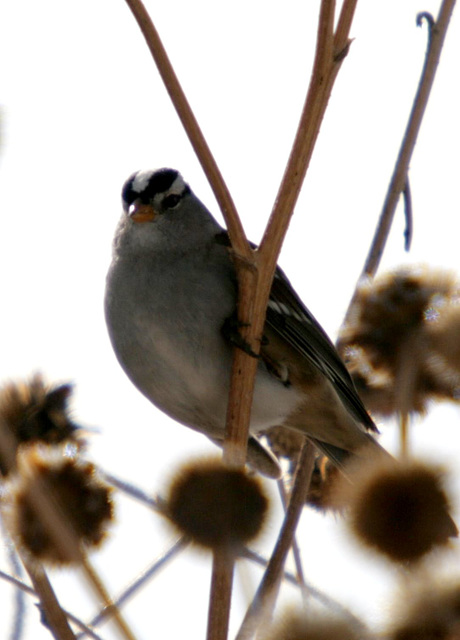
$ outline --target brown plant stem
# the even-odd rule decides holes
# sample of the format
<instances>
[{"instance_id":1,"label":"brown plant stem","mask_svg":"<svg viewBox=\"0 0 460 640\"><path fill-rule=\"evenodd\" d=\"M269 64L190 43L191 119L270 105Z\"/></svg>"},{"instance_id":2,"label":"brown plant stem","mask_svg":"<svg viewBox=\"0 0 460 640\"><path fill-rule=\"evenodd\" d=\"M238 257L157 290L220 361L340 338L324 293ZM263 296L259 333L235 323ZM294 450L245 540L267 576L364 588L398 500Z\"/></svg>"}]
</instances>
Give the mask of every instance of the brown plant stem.
<instances>
[{"instance_id":1,"label":"brown plant stem","mask_svg":"<svg viewBox=\"0 0 460 640\"><path fill-rule=\"evenodd\" d=\"M227 638L228 634L228 630L233 579L235 556L228 550L224 548L222 549L216 549L213 554L213 560L212 575L208 613L207 640L215 640Z\"/></svg>"},{"instance_id":2,"label":"brown plant stem","mask_svg":"<svg viewBox=\"0 0 460 640\"><path fill-rule=\"evenodd\" d=\"M69 625L67 617L60 605L45 571L43 567L35 562L31 562L26 555L19 551L19 555L29 576L35 591L40 601L40 608L42 609L47 626L52 630L53 636L57 640L75 640L75 636Z\"/></svg>"},{"instance_id":3,"label":"brown plant stem","mask_svg":"<svg viewBox=\"0 0 460 640\"><path fill-rule=\"evenodd\" d=\"M224 216L233 247L239 254L249 259L251 254L249 245L246 238L233 201L215 160L204 137L176 75L157 31L150 17L141 0L125 0L142 32L162 79L197 157L206 175Z\"/></svg>"},{"instance_id":4,"label":"brown plant stem","mask_svg":"<svg viewBox=\"0 0 460 640\"><path fill-rule=\"evenodd\" d=\"M112 618L120 634L120 636L126 640L136 640L134 635L121 613L118 607L112 601L104 584L92 565L89 561L88 557L84 555L81 564L84 574L93 590L103 603L104 607L104 617Z\"/></svg>"},{"instance_id":5,"label":"brown plant stem","mask_svg":"<svg viewBox=\"0 0 460 640\"><path fill-rule=\"evenodd\" d=\"M189 541L184 538L186 537L181 537L164 553L160 556L148 567L114 599L113 605L119 609L129 600L136 596L139 591L161 570L189 545ZM111 612L111 608L105 608L92 618L89 623L91 627L95 627L101 623Z\"/></svg>"},{"instance_id":6,"label":"brown plant stem","mask_svg":"<svg viewBox=\"0 0 460 640\"><path fill-rule=\"evenodd\" d=\"M292 551L296 573L297 581L301 588L303 597L307 595L306 585L303 568L300 551L295 535L292 544ZM283 479L278 480L278 486L281 500L284 511L286 511L288 503L288 498L286 488Z\"/></svg>"},{"instance_id":7,"label":"brown plant stem","mask_svg":"<svg viewBox=\"0 0 460 640\"><path fill-rule=\"evenodd\" d=\"M333 34L335 0L322 0L321 4L315 58L308 92L286 169L260 247L253 255L254 261L237 260L239 283L239 319L242 325L241 334L254 352L258 353L264 325L267 303L279 253L310 161L335 78L343 58L339 55L348 48L348 31L356 1L344 3L339 21L340 33ZM236 350L234 355L227 424L226 450L231 449L231 455L237 459L236 451L245 451L253 390L257 362L241 350Z\"/></svg>"},{"instance_id":8,"label":"brown plant stem","mask_svg":"<svg viewBox=\"0 0 460 640\"><path fill-rule=\"evenodd\" d=\"M314 465L315 449L310 441L306 440L299 459L289 502L285 517L279 536L260 585L254 598L246 614L235 640L250 640L254 635L265 612L272 610L283 574L285 561L292 544L294 536L305 502Z\"/></svg>"},{"instance_id":9,"label":"brown plant stem","mask_svg":"<svg viewBox=\"0 0 460 640\"><path fill-rule=\"evenodd\" d=\"M409 165L433 84L450 20L455 4L455 0L443 0L436 22L431 26L429 44L421 77L401 146L375 233L363 270L363 275L374 276L380 263L393 220L399 198L405 187Z\"/></svg>"}]
</instances>

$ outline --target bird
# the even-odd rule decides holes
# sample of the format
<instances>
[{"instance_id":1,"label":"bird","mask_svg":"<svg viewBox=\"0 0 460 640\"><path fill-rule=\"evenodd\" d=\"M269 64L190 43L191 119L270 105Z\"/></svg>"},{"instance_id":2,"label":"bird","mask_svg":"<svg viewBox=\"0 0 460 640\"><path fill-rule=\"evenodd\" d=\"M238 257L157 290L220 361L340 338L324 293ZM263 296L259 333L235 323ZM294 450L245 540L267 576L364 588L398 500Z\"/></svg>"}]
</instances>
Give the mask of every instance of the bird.
<instances>
[{"instance_id":1,"label":"bird","mask_svg":"<svg viewBox=\"0 0 460 640\"><path fill-rule=\"evenodd\" d=\"M194 193L176 169L138 170L125 181L122 190L122 214L115 233L112 260L107 276L104 307L108 333L117 359L130 380L155 406L179 423L204 434L217 445L223 445L233 349L235 344L246 347L238 338L239 327L236 317L238 282L228 234ZM306 436L340 469L344 470L352 458L388 455L374 437L378 429L361 401L346 367L328 336L297 294L281 268L277 266L270 293L257 367L248 441L247 463L267 477L279 477L280 468L274 456L258 437L259 432L278 425L299 431Z\"/></svg>"}]
</instances>

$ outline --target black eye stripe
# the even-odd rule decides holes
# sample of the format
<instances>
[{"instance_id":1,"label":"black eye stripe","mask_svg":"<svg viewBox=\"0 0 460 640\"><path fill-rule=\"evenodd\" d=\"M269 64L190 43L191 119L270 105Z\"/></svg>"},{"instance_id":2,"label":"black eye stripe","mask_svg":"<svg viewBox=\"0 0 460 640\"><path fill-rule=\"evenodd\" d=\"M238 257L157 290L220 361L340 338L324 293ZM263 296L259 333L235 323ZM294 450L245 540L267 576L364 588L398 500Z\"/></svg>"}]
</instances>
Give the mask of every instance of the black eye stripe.
<instances>
[{"instance_id":1,"label":"black eye stripe","mask_svg":"<svg viewBox=\"0 0 460 640\"><path fill-rule=\"evenodd\" d=\"M174 208L174 207L178 205L182 198L182 193L181 195L175 194L170 194L164 198L162 202L162 206L166 209Z\"/></svg>"}]
</instances>

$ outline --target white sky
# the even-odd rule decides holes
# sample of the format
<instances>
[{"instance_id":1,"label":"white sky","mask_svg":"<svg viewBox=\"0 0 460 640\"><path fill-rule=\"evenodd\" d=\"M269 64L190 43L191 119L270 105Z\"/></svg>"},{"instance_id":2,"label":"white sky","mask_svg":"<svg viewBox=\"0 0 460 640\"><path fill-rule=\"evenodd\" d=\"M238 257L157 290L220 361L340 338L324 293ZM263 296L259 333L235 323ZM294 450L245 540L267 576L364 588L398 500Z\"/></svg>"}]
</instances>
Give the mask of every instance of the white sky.
<instances>
[{"instance_id":1,"label":"white sky","mask_svg":"<svg viewBox=\"0 0 460 640\"><path fill-rule=\"evenodd\" d=\"M109 263L113 231L120 213L120 188L128 175L139 168L170 166L179 169L200 198L215 212L215 201L157 74L138 28L122 0L81 0L74 4L56 0L27 0L0 4L0 101L2 124L0 187L0 294L3 305L0 338L0 380L27 376L40 369L50 381L75 381L74 411L76 419L101 431L92 438L90 456L104 467L155 493L159 491L177 463L192 453L214 451L204 438L167 420L134 389L117 364L106 334L102 310L105 274ZM438 11L437 0L360 0L351 35L355 40L339 74L314 157L280 262L312 311L334 339L367 251L393 166L423 62L427 30L414 27L417 11ZM171 0L147 4L231 191L251 239L259 240L276 193L308 83L316 26L318 0L250 1ZM458 82L460 26L455 14L410 172L415 224L412 253L403 254L403 217L399 211L384 263L385 268L412 260L458 269L460 109ZM387 584L393 575L380 566L369 572L370 559L354 553L342 538L342 522L306 513L302 542L307 578L370 620L381 620L385 615ZM204 638L210 569L204 556L188 553L166 570L126 611L139 638L175 638L186 631L189 640ZM156 527L156 520L129 501L121 505L113 542L95 560L115 594L174 539L165 526ZM456 467L459 454L458 410L442 407L436 414L436 423L416 427L417 447ZM74 578L61 573L54 578L64 604L83 617L88 611L76 596ZM37 625L34 607L29 608L27 638L42 640L50 636ZM9 620L1 613L0 638L7 638ZM3 613L11 591L0 583ZM385 431L383 442L392 448L394 427ZM234 626L245 596L237 595ZM107 629L104 638L117 637Z\"/></svg>"}]
</instances>

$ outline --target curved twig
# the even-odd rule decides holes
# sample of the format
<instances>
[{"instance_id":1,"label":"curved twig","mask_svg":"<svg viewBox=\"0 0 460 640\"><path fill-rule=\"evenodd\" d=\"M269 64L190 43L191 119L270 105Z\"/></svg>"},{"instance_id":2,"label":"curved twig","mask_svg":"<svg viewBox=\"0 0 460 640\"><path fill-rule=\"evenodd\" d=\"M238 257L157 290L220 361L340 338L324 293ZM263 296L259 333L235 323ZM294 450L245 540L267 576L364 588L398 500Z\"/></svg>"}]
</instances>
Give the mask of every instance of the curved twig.
<instances>
[{"instance_id":1,"label":"curved twig","mask_svg":"<svg viewBox=\"0 0 460 640\"><path fill-rule=\"evenodd\" d=\"M398 201L406 183L408 169L429 97L433 83L450 20L455 4L455 0L444 0L441 6L437 20L434 25L431 25L429 14L420 14L418 20L427 19L430 24L430 36L424 66L414 102L385 200L374 237L363 270L363 275L373 276L377 271L387 240Z\"/></svg>"},{"instance_id":2,"label":"curved twig","mask_svg":"<svg viewBox=\"0 0 460 640\"><path fill-rule=\"evenodd\" d=\"M432 37L434 28L436 23L432 14L428 12L419 12L416 17L416 26L421 27L424 21L426 21L428 26L428 44L427 48L429 49L431 45Z\"/></svg>"}]
</instances>

